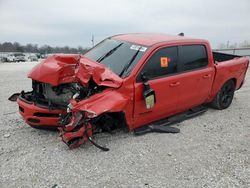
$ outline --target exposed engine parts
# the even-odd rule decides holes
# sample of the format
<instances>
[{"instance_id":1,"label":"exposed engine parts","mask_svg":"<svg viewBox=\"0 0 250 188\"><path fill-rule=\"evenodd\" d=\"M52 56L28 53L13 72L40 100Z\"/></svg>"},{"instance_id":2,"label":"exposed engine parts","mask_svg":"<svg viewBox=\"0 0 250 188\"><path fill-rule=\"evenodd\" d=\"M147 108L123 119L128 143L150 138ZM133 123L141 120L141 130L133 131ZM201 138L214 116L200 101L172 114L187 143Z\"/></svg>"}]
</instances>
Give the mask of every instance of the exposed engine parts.
<instances>
[{"instance_id":1,"label":"exposed engine parts","mask_svg":"<svg viewBox=\"0 0 250 188\"><path fill-rule=\"evenodd\" d=\"M33 91L29 93L30 95L26 93L23 94L23 97L29 100L31 100L39 104L44 105L48 105L49 108L59 108L66 109L72 98L73 98L77 100L82 100L89 97L94 94L100 92L105 88L101 86L99 86L92 81L86 86L82 86L77 83L72 83L62 84L57 86L53 86L49 84L45 83L38 82L33 80L32 83Z\"/></svg>"},{"instance_id":2,"label":"exposed engine parts","mask_svg":"<svg viewBox=\"0 0 250 188\"><path fill-rule=\"evenodd\" d=\"M61 85L54 87L53 87L49 84L41 84L42 86L43 94L44 98L48 101L52 101L50 102L57 105L67 106L67 105L72 98L74 94L79 92L80 89L78 88L76 83L70 83L72 84L67 84Z\"/></svg>"}]
</instances>

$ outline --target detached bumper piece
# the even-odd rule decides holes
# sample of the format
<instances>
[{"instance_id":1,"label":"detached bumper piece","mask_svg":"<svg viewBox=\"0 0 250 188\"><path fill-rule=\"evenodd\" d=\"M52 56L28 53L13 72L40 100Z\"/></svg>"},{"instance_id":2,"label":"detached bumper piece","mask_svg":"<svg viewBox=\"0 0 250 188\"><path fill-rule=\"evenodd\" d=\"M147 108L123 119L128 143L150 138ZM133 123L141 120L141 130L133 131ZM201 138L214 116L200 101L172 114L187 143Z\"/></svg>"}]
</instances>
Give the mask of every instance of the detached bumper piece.
<instances>
[{"instance_id":1,"label":"detached bumper piece","mask_svg":"<svg viewBox=\"0 0 250 188\"><path fill-rule=\"evenodd\" d=\"M17 102L19 106L19 112L25 121L26 123L35 128L48 128L55 129L59 126L58 121L59 123L59 115L65 113L65 111L63 110L50 110L46 108L43 108L38 106L33 103L27 103L19 98L18 97Z\"/></svg>"},{"instance_id":2,"label":"detached bumper piece","mask_svg":"<svg viewBox=\"0 0 250 188\"><path fill-rule=\"evenodd\" d=\"M22 91L21 93L16 93L9 97L8 100L12 101L16 101L19 107L19 112L27 124L29 124L31 127L43 129L49 129L56 130L59 125L59 120L60 114L65 114L67 110L60 108L55 108L43 103L41 103L37 100L34 99L34 95L33 92L26 92Z\"/></svg>"},{"instance_id":3,"label":"detached bumper piece","mask_svg":"<svg viewBox=\"0 0 250 188\"><path fill-rule=\"evenodd\" d=\"M60 136L62 137L62 141L71 149L73 149L79 147L81 145L86 143L89 139L89 137L92 137L92 128L90 124L87 124L87 125L80 128L79 130L65 131L65 129L63 129L59 128L60 132Z\"/></svg>"},{"instance_id":4,"label":"detached bumper piece","mask_svg":"<svg viewBox=\"0 0 250 188\"><path fill-rule=\"evenodd\" d=\"M93 136L93 127L91 123L90 124L89 119L85 119L83 114L79 112L72 114L68 114L64 116L61 116L60 121L62 126L59 129L62 140L70 149L79 148L82 144L86 144L88 140L89 141L95 146L103 151L109 151L109 149L105 147L101 146L95 142L94 143Z\"/></svg>"}]
</instances>

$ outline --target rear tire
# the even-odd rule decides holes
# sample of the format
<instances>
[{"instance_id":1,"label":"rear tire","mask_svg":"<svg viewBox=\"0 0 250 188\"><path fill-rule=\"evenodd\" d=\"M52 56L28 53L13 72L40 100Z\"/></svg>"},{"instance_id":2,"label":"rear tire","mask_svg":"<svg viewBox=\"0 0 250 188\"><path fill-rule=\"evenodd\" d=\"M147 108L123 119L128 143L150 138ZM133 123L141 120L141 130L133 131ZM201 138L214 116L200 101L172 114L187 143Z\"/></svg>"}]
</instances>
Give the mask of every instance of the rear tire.
<instances>
[{"instance_id":1,"label":"rear tire","mask_svg":"<svg viewBox=\"0 0 250 188\"><path fill-rule=\"evenodd\" d=\"M227 108L231 105L234 95L235 88L235 84L233 80L228 80L222 87L213 100L211 104L212 107L216 109L222 110Z\"/></svg>"}]
</instances>

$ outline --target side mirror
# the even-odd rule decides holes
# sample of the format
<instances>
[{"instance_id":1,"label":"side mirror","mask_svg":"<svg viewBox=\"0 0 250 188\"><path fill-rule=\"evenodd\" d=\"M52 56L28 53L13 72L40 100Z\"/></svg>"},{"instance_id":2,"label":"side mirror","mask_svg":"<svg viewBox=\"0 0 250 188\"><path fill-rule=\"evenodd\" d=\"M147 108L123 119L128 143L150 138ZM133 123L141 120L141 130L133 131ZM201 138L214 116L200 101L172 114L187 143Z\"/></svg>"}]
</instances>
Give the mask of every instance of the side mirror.
<instances>
[{"instance_id":1,"label":"side mirror","mask_svg":"<svg viewBox=\"0 0 250 188\"><path fill-rule=\"evenodd\" d=\"M147 109L149 109L153 108L156 102L155 92L154 90L150 88L150 86L148 82L148 77L144 74L146 73L142 73L141 76L142 82L143 80L144 90L143 95L145 103Z\"/></svg>"},{"instance_id":2,"label":"side mirror","mask_svg":"<svg viewBox=\"0 0 250 188\"><path fill-rule=\"evenodd\" d=\"M147 77L145 72L142 72L141 75L141 79L143 83L148 82L149 78L148 80L148 77Z\"/></svg>"},{"instance_id":3,"label":"side mirror","mask_svg":"<svg viewBox=\"0 0 250 188\"><path fill-rule=\"evenodd\" d=\"M14 102L16 101L20 94L21 93L15 93L9 97L8 100Z\"/></svg>"},{"instance_id":4,"label":"side mirror","mask_svg":"<svg viewBox=\"0 0 250 188\"><path fill-rule=\"evenodd\" d=\"M155 91L151 89L149 90L147 90L143 92L144 99L146 106L147 109L149 109L153 108L156 102L155 97Z\"/></svg>"}]
</instances>

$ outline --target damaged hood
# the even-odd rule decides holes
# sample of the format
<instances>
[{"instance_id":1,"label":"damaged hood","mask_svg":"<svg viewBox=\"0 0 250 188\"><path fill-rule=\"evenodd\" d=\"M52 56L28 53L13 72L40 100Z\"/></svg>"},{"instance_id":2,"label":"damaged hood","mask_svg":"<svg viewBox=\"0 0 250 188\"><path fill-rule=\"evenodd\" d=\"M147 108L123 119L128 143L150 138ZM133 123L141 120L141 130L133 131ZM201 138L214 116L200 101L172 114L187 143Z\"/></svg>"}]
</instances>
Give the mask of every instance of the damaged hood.
<instances>
[{"instance_id":1,"label":"damaged hood","mask_svg":"<svg viewBox=\"0 0 250 188\"><path fill-rule=\"evenodd\" d=\"M45 83L51 84L52 86L56 86L62 84L74 82L79 82L83 85L87 85L92 78L97 85L110 87L117 88L121 86L123 79L118 76L114 73L108 68L104 65L90 60L81 55L53 55L40 63L34 67L28 75L28 77L34 80Z\"/></svg>"},{"instance_id":2,"label":"damaged hood","mask_svg":"<svg viewBox=\"0 0 250 188\"><path fill-rule=\"evenodd\" d=\"M28 75L28 77L34 80L41 82L50 84L54 86L65 83L73 82L75 79L75 69L76 65L81 57L80 55L53 55L44 60L33 68Z\"/></svg>"}]
</instances>

